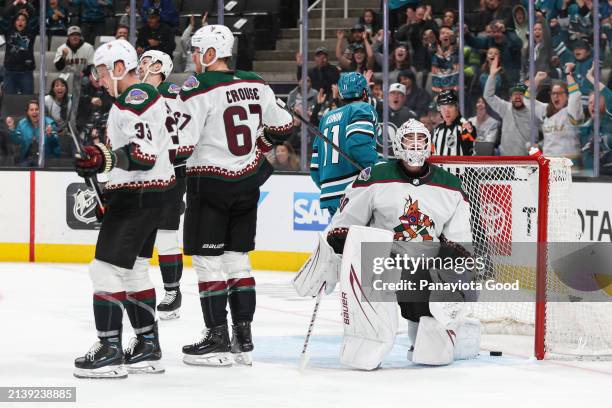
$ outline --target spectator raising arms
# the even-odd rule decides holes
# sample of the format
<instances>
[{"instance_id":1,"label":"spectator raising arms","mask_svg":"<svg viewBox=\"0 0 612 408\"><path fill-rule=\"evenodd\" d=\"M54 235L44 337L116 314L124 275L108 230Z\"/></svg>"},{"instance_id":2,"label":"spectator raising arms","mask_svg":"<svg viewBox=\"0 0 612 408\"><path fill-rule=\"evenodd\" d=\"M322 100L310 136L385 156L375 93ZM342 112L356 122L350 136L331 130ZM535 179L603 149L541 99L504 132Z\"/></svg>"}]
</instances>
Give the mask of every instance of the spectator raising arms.
<instances>
[{"instance_id":1,"label":"spectator raising arms","mask_svg":"<svg viewBox=\"0 0 612 408\"><path fill-rule=\"evenodd\" d=\"M56 36L62 36L66 35L69 23L68 13L66 9L59 4L59 0L49 0L48 5L46 16L46 20L47 34L49 37Z\"/></svg>"},{"instance_id":2,"label":"spectator raising arms","mask_svg":"<svg viewBox=\"0 0 612 408\"><path fill-rule=\"evenodd\" d=\"M363 74L368 70L372 70L374 66L375 60L374 52L370 43L370 38L368 33L362 33L363 42L354 42L349 46L352 50L352 58L350 59L345 56L343 49L345 34L343 30L337 30L336 56L338 60L339 65L344 72L356 71Z\"/></svg>"},{"instance_id":3,"label":"spectator raising arms","mask_svg":"<svg viewBox=\"0 0 612 408\"><path fill-rule=\"evenodd\" d=\"M440 33L439 44L436 52L432 58L432 92L439 93L444 90L450 89L458 91L459 69L458 50L456 42L456 38L451 28L446 26L440 28Z\"/></svg>"},{"instance_id":4,"label":"spectator raising arms","mask_svg":"<svg viewBox=\"0 0 612 408\"><path fill-rule=\"evenodd\" d=\"M142 5L141 12L143 19L148 15L147 12L150 8L154 8L159 10L159 14L162 22L166 24L171 27L178 27L179 23L179 15L173 0L144 0Z\"/></svg>"},{"instance_id":5,"label":"spectator raising arms","mask_svg":"<svg viewBox=\"0 0 612 408\"><path fill-rule=\"evenodd\" d=\"M93 63L94 50L92 45L84 41L81 33L81 29L77 26L71 26L68 30L68 38L66 42L58 47L54 60L55 68L59 71L79 73L87 66Z\"/></svg>"},{"instance_id":6,"label":"spectator raising arms","mask_svg":"<svg viewBox=\"0 0 612 408\"><path fill-rule=\"evenodd\" d=\"M170 56L172 56L176 45L174 37L173 30L164 23L161 22L159 9L153 8L149 8L147 12L147 20L146 25L139 30L136 43L136 49L139 55L148 50L158 50L164 52Z\"/></svg>"},{"instance_id":7,"label":"spectator raising arms","mask_svg":"<svg viewBox=\"0 0 612 408\"><path fill-rule=\"evenodd\" d=\"M329 95L332 93L332 85L336 84L340 76L340 73L337 67L328 63L328 50L324 47L318 47L315 51L315 66L308 70L308 77L310 77L312 82L312 88L318 91L324 88L324 92ZM297 70L297 76L298 80L301 79L302 54L296 54Z\"/></svg>"},{"instance_id":8,"label":"spectator raising arms","mask_svg":"<svg viewBox=\"0 0 612 408\"><path fill-rule=\"evenodd\" d=\"M490 74L486 82L484 92L484 99L494 112L498 114L502 120L502 134L500 146L500 154L504 156L526 156L531 145L530 120L530 108L528 104L525 104L524 98L528 87L521 83L516 83L510 90L510 101L505 101L495 95L495 90L496 76L501 72L501 66L498 57L492 61L490 68ZM536 126L539 126L545 114L546 105L536 100L535 116L537 121ZM535 77L536 88L544 77L541 73Z\"/></svg>"},{"instance_id":9,"label":"spectator raising arms","mask_svg":"<svg viewBox=\"0 0 612 408\"><path fill-rule=\"evenodd\" d=\"M183 51L183 58L186 62L184 72L195 72L195 65L192 59L191 54L191 38L193 34L196 30L196 24L195 16L191 15L189 19L189 23L182 34L181 38L181 42ZM201 27L205 26L209 23L207 23L208 12L204 10L201 20Z\"/></svg>"},{"instance_id":10,"label":"spectator raising arms","mask_svg":"<svg viewBox=\"0 0 612 408\"><path fill-rule=\"evenodd\" d=\"M4 94L34 94L33 73L35 68L34 53L33 55L34 42L37 32L28 29L28 14L20 13L14 17L11 28L4 32L6 39L6 52L4 65L5 69L4 86Z\"/></svg>"},{"instance_id":11,"label":"spectator raising arms","mask_svg":"<svg viewBox=\"0 0 612 408\"><path fill-rule=\"evenodd\" d=\"M576 125L583 120L583 112L581 104L581 95L577 84L573 76L572 67L568 67L566 72L568 82L554 82L551 91L551 100L546 109L546 115L542 124L543 138L543 155L553 157L566 157L578 162L581 155L579 137L579 130Z\"/></svg>"},{"instance_id":12,"label":"spectator raising arms","mask_svg":"<svg viewBox=\"0 0 612 408\"><path fill-rule=\"evenodd\" d=\"M26 106L26 116L16 124L14 118L10 117L6 117L6 123L10 133L10 138L13 143L19 146L19 164L23 167L32 167L38 165L39 147L38 141L39 133L39 105L37 101L31 99ZM50 117L45 117L45 133L46 137L45 144L45 157L55 157L59 158L61 151L54 121Z\"/></svg>"}]
</instances>

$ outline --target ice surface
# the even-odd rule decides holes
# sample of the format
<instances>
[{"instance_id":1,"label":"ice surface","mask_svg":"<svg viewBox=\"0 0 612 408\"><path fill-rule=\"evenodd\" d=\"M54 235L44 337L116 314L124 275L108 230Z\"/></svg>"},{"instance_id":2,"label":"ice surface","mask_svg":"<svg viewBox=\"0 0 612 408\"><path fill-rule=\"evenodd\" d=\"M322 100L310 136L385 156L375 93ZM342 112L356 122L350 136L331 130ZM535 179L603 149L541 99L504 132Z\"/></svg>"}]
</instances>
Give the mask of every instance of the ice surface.
<instances>
[{"instance_id":1,"label":"ice surface","mask_svg":"<svg viewBox=\"0 0 612 408\"><path fill-rule=\"evenodd\" d=\"M396 345L379 370L368 372L351 370L338 364L338 354L342 330L337 293L323 299L311 343L309 366L302 375L296 368L314 301L297 297L290 286L291 274L278 272L256 272L258 303L253 329L255 346L253 367L212 368L187 366L182 363L181 346L199 339L203 326L195 274L192 269L186 269L182 280L183 306L180 320L160 322L160 335L166 371L163 375L133 375L125 380L79 380L72 376L74 358L85 353L96 339L91 304L91 286L86 265L0 263L0 386L77 386L77 407L264 407L436 407L448 404L454 407L600 407L609 406L612 381L612 362L537 362L531 358L532 338L520 336L485 336L482 347L504 351L504 357L490 357L486 350L478 360L458 362L450 366L433 368L415 366L406 361L407 341L405 324L401 323ZM159 300L163 294L160 272L155 268L150 269ZM125 316L124 345L131 335L129 322ZM76 406L72 404L38 404L34 406ZM0 403L0 407L12 405Z\"/></svg>"}]
</instances>

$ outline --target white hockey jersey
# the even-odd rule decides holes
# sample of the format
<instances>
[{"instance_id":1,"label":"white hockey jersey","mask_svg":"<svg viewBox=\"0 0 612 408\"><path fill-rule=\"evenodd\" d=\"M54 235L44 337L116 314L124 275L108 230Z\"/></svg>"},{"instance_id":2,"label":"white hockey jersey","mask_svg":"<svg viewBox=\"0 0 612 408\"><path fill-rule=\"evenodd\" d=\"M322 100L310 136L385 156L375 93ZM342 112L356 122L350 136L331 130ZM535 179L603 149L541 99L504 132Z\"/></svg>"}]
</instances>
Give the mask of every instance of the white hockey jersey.
<instances>
[{"instance_id":1,"label":"white hockey jersey","mask_svg":"<svg viewBox=\"0 0 612 408\"><path fill-rule=\"evenodd\" d=\"M262 150L270 149L257 136L259 129L263 127L266 133L278 137L278 141L289 136L293 126L293 118L288 112L277 105L275 96L271 88L256 74L244 71L226 72L213 71L200 74L188 78L183 85L181 92L182 108L191 119L182 130L183 144L195 146L193 153L187 161L187 173L189 186L197 182L199 191L238 191L259 187L272 172L272 168L265 158Z\"/></svg>"},{"instance_id":2,"label":"white hockey jersey","mask_svg":"<svg viewBox=\"0 0 612 408\"><path fill-rule=\"evenodd\" d=\"M180 107L182 105L179 96L182 87L170 82L162 82L157 88L166 105L166 114L164 122L166 135L170 140L169 149L169 154L170 160L176 168L181 167L181 173L184 173L185 161L191 154L193 150L192 148L181 147L180 141L181 139L180 135L182 131L192 119L190 115L184 113Z\"/></svg>"},{"instance_id":3,"label":"white hockey jersey","mask_svg":"<svg viewBox=\"0 0 612 408\"><path fill-rule=\"evenodd\" d=\"M123 192L146 191L157 192L165 190L173 186L175 182L174 169L169 159L168 148L170 141L165 132L164 125L164 120L166 116L166 106L161 96L154 87L148 84L139 83L131 86L117 98L109 113L107 129L107 142L112 150L123 149L129 159L128 170L116 167L108 173L108 183L104 186L108 192Z\"/></svg>"},{"instance_id":4,"label":"white hockey jersey","mask_svg":"<svg viewBox=\"0 0 612 408\"><path fill-rule=\"evenodd\" d=\"M391 160L363 170L353 184L347 189L338 211L332 219L329 236L336 236L340 238L348 232L348 228L353 225L368 226L393 231L395 241L412 241L416 242L429 241L437 242L443 234L447 240L459 243L472 243L472 237L470 223L470 207L466 196L462 189L460 179L437 166L429 165L427 173L419 178L414 178L409 175L398 160Z\"/></svg>"}]
</instances>

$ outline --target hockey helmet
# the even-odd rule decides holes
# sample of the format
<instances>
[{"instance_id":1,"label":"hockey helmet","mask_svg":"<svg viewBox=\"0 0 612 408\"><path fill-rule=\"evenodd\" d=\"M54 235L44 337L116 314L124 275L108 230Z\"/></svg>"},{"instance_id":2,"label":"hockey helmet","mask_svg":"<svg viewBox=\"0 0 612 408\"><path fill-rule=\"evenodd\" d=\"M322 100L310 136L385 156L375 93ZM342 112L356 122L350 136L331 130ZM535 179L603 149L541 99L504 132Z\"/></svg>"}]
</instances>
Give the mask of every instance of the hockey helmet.
<instances>
[{"instance_id":1,"label":"hockey helmet","mask_svg":"<svg viewBox=\"0 0 612 408\"><path fill-rule=\"evenodd\" d=\"M425 125L417 120L410 119L400 126L395 133L390 132L390 136L395 157L406 162L409 166L422 166L431 154L431 134Z\"/></svg>"},{"instance_id":2,"label":"hockey helmet","mask_svg":"<svg viewBox=\"0 0 612 408\"><path fill-rule=\"evenodd\" d=\"M123 79L131 71L137 68L138 64L138 59L136 51L132 45L127 41L123 39L117 39L101 45L97 48L94 54L94 66L91 73L98 81L99 75L96 67L101 66L105 66L109 73L114 85L115 96L118 96L117 89L117 82ZM125 67L125 72L120 77L116 77L113 71L117 61L122 61Z\"/></svg>"},{"instance_id":3,"label":"hockey helmet","mask_svg":"<svg viewBox=\"0 0 612 408\"><path fill-rule=\"evenodd\" d=\"M229 28L223 25L207 25L197 30L191 38L191 44L193 52L199 54L200 61L203 66L207 67L215 63L218 58L222 58L231 57L234 43L234 36ZM213 48L216 52L216 56L214 60L208 64L205 64L203 60L204 55L209 48Z\"/></svg>"},{"instance_id":4,"label":"hockey helmet","mask_svg":"<svg viewBox=\"0 0 612 408\"><path fill-rule=\"evenodd\" d=\"M342 73L338 82L338 87L339 93L342 99L354 99L362 97L364 90L368 96L369 94L369 87L366 78L361 74L357 72Z\"/></svg>"},{"instance_id":5,"label":"hockey helmet","mask_svg":"<svg viewBox=\"0 0 612 408\"><path fill-rule=\"evenodd\" d=\"M436 100L438 106L445 105L458 105L458 96L456 91L449 89L440 92Z\"/></svg>"},{"instance_id":6,"label":"hockey helmet","mask_svg":"<svg viewBox=\"0 0 612 408\"><path fill-rule=\"evenodd\" d=\"M149 74L162 74L166 80L172 72L173 68L173 63L171 57L167 54L161 51L155 50L149 50L142 54L139 63L140 69L142 70L146 69L144 73L144 77L140 81L145 82ZM157 70L152 70L151 68L155 63L160 63L161 68ZM148 62L144 60L148 58ZM142 66L146 63L146 67Z\"/></svg>"}]
</instances>

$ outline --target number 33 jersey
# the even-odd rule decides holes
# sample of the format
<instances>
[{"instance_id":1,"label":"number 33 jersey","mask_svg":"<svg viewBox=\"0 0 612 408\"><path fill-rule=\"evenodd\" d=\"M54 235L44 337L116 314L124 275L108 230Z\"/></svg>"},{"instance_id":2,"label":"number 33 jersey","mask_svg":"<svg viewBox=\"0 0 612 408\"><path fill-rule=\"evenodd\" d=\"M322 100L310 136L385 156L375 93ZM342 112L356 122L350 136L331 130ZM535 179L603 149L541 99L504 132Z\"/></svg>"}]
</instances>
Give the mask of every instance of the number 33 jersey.
<instances>
[{"instance_id":1,"label":"number 33 jersey","mask_svg":"<svg viewBox=\"0 0 612 408\"><path fill-rule=\"evenodd\" d=\"M258 130L263 127L266 133L279 136L277 140L290 135L293 125L292 115L277 105L275 95L269 86L256 74L243 71L214 71L200 74L188 78L183 85L180 96L183 109L192 119L181 132L181 144L191 144L195 146L193 153L187 161L188 186L198 191L232 192L243 191L259 187L272 174L272 168L261 151L269 149L258 136Z\"/></svg>"},{"instance_id":2,"label":"number 33 jersey","mask_svg":"<svg viewBox=\"0 0 612 408\"><path fill-rule=\"evenodd\" d=\"M174 168L169 159L168 150L170 141L166 134L164 122L166 115L166 105L157 90L151 85L139 83L131 86L121 94L110 109L107 128L107 141L113 150L124 150L128 159L128 165L127 170L116 167L112 169L108 176L108 182L105 186L105 190L120 192L149 191L154 192L167 189L175 184Z\"/></svg>"}]
</instances>

